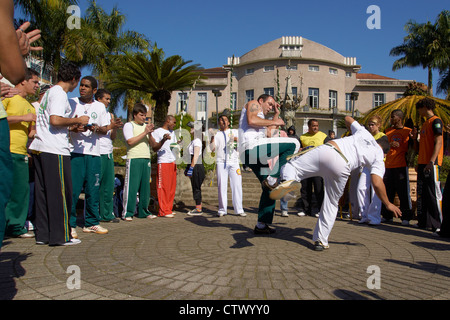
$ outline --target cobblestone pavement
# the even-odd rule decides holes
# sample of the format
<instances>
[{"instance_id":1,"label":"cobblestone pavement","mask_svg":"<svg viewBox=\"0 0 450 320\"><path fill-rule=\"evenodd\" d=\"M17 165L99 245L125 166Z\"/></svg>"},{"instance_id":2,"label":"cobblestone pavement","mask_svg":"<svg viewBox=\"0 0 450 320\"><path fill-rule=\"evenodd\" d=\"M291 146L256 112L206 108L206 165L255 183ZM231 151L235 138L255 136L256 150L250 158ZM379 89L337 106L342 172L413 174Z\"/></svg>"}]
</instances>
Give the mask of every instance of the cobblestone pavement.
<instances>
[{"instance_id":1,"label":"cobblestone pavement","mask_svg":"<svg viewBox=\"0 0 450 320\"><path fill-rule=\"evenodd\" d=\"M257 236L252 233L257 217L254 208L248 208L246 218L231 214L219 218L207 209L203 216L190 217L184 212L178 212L175 218L138 219L128 222L102 224L111 230L108 235L87 234L78 229L81 244L67 247L52 247L35 244L34 239L5 239L0 256L0 300L35 300L39 299L62 300L205 300L367 300L411 300L450 299L450 240L435 237L428 231L402 226L399 221L374 227L347 220L337 220L330 236L330 249L320 252L312 250L312 234L317 218L311 217L298 217L293 211L287 219L276 214L273 225L278 231L270 236ZM79 274L80 288L70 288L78 282L72 280Z\"/></svg>"}]
</instances>

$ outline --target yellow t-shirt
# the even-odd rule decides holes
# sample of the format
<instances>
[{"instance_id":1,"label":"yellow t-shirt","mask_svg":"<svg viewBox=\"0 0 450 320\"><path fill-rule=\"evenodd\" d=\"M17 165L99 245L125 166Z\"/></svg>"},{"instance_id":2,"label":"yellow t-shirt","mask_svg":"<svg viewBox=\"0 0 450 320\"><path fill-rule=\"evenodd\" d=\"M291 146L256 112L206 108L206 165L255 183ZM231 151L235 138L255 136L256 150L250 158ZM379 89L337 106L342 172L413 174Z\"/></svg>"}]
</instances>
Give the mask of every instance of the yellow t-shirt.
<instances>
[{"instance_id":1,"label":"yellow t-shirt","mask_svg":"<svg viewBox=\"0 0 450 320\"><path fill-rule=\"evenodd\" d=\"M307 133L301 135L300 138L301 143L302 147L303 148L311 146L318 146L323 144L325 139L328 138L326 134L320 131L318 133L312 134L307 132Z\"/></svg>"},{"instance_id":2,"label":"yellow t-shirt","mask_svg":"<svg viewBox=\"0 0 450 320\"><path fill-rule=\"evenodd\" d=\"M29 129L31 125L34 125L34 122L27 122L23 121L21 122L9 124L10 132L10 151L11 153L27 155L27 146ZM3 100L3 104L8 116L21 116L30 113L36 114L35 108L24 98L19 95L15 95L15 96L11 98L7 98Z\"/></svg>"},{"instance_id":3,"label":"yellow t-shirt","mask_svg":"<svg viewBox=\"0 0 450 320\"><path fill-rule=\"evenodd\" d=\"M127 155L127 159L142 158L151 158L150 149L148 138L144 138L138 143L132 147L128 147ZM145 125L140 125L136 123L133 121L130 122L125 125L127 126L131 125L132 127L133 133L133 137L135 137L144 132L145 128Z\"/></svg>"}]
</instances>

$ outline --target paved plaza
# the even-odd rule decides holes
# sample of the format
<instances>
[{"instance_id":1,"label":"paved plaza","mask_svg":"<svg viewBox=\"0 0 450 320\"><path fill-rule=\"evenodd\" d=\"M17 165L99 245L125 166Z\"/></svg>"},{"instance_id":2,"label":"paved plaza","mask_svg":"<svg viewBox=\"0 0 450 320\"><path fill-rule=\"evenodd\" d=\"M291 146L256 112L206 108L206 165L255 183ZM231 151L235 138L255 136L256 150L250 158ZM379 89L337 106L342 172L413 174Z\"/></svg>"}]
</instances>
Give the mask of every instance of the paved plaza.
<instances>
[{"instance_id":1,"label":"paved plaza","mask_svg":"<svg viewBox=\"0 0 450 320\"><path fill-rule=\"evenodd\" d=\"M322 252L314 252L311 239L317 217L298 217L293 210L287 219L276 214L273 225L277 231L274 235L255 236L252 232L257 219L256 208L247 208L247 218L231 214L218 218L211 206L202 216L191 217L179 210L174 218L140 219L126 222L103 224L111 231L106 235L88 234L77 228L81 244L73 246L55 247L36 245L34 239L5 239L0 256L0 300L7 300L202 300L388 300L450 300L450 240L433 236L431 232L401 225L399 221L374 227L359 224L348 219L337 220L330 236L330 248Z\"/></svg>"}]
</instances>

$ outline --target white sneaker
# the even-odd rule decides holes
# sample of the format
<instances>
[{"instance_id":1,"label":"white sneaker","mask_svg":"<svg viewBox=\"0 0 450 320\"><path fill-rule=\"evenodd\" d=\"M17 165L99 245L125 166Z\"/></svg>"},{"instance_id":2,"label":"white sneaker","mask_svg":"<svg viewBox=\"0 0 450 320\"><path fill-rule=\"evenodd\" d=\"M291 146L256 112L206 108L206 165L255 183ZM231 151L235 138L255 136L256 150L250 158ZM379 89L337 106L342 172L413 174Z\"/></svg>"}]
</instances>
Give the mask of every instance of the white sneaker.
<instances>
[{"instance_id":1,"label":"white sneaker","mask_svg":"<svg viewBox=\"0 0 450 320\"><path fill-rule=\"evenodd\" d=\"M106 234L108 233L108 229L104 228L99 225L94 225L96 226L84 227L83 228L83 232L89 233Z\"/></svg>"},{"instance_id":2,"label":"white sneaker","mask_svg":"<svg viewBox=\"0 0 450 320\"><path fill-rule=\"evenodd\" d=\"M34 234L29 233L25 233L23 234L22 234L18 236L15 237L17 238L33 238L35 237Z\"/></svg>"},{"instance_id":3,"label":"white sneaker","mask_svg":"<svg viewBox=\"0 0 450 320\"><path fill-rule=\"evenodd\" d=\"M221 217L227 215L227 213L225 213L221 212L216 215L219 217Z\"/></svg>"},{"instance_id":4,"label":"white sneaker","mask_svg":"<svg viewBox=\"0 0 450 320\"><path fill-rule=\"evenodd\" d=\"M237 214L242 217L246 217L248 215L244 212Z\"/></svg>"},{"instance_id":5,"label":"white sneaker","mask_svg":"<svg viewBox=\"0 0 450 320\"><path fill-rule=\"evenodd\" d=\"M296 214L301 217L302 217L306 215L303 211L300 211Z\"/></svg>"},{"instance_id":6,"label":"white sneaker","mask_svg":"<svg viewBox=\"0 0 450 320\"><path fill-rule=\"evenodd\" d=\"M81 243L81 240L72 238L70 241L64 243L63 246L67 246L74 245Z\"/></svg>"},{"instance_id":7,"label":"white sneaker","mask_svg":"<svg viewBox=\"0 0 450 320\"><path fill-rule=\"evenodd\" d=\"M284 210L281 212L281 216L284 217L289 217L288 212L289 211Z\"/></svg>"}]
</instances>

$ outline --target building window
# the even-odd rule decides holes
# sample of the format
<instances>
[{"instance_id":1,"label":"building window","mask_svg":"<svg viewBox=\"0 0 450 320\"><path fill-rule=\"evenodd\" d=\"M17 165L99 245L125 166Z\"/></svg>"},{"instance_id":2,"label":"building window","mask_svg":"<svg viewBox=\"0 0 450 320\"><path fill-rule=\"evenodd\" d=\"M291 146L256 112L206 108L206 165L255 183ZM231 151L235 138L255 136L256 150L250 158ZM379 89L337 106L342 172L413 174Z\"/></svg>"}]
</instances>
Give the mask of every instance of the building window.
<instances>
[{"instance_id":1,"label":"building window","mask_svg":"<svg viewBox=\"0 0 450 320\"><path fill-rule=\"evenodd\" d=\"M395 100L396 98L396 100L404 97L404 94L400 93L397 93L396 96Z\"/></svg>"},{"instance_id":2,"label":"building window","mask_svg":"<svg viewBox=\"0 0 450 320\"><path fill-rule=\"evenodd\" d=\"M314 72L319 72L319 66L317 65L309 65L308 70Z\"/></svg>"},{"instance_id":3,"label":"building window","mask_svg":"<svg viewBox=\"0 0 450 320\"><path fill-rule=\"evenodd\" d=\"M329 68L329 73L333 75L337 75L338 74L338 70L335 68Z\"/></svg>"},{"instance_id":4,"label":"building window","mask_svg":"<svg viewBox=\"0 0 450 320\"><path fill-rule=\"evenodd\" d=\"M181 93L178 93L177 109L176 113L178 114L181 110L182 108L180 107L184 106L185 109L183 110L187 112L187 93L179 92Z\"/></svg>"},{"instance_id":5,"label":"building window","mask_svg":"<svg viewBox=\"0 0 450 320\"><path fill-rule=\"evenodd\" d=\"M248 101L254 100L254 91L253 89L251 90L246 90L246 102L250 102Z\"/></svg>"},{"instance_id":6,"label":"building window","mask_svg":"<svg viewBox=\"0 0 450 320\"><path fill-rule=\"evenodd\" d=\"M274 96L274 88L272 87L268 88L264 88L264 94L265 94L269 95Z\"/></svg>"},{"instance_id":7,"label":"building window","mask_svg":"<svg viewBox=\"0 0 450 320\"><path fill-rule=\"evenodd\" d=\"M264 66L264 72L267 72L274 71L274 66L273 65L271 66Z\"/></svg>"},{"instance_id":8,"label":"building window","mask_svg":"<svg viewBox=\"0 0 450 320\"><path fill-rule=\"evenodd\" d=\"M385 102L385 94L383 93L375 93L373 96L373 108L375 108L379 106L384 104Z\"/></svg>"},{"instance_id":9,"label":"building window","mask_svg":"<svg viewBox=\"0 0 450 320\"><path fill-rule=\"evenodd\" d=\"M348 111L352 111L352 104L351 97L351 93L346 93L345 96L345 110Z\"/></svg>"},{"instance_id":10,"label":"building window","mask_svg":"<svg viewBox=\"0 0 450 320\"><path fill-rule=\"evenodd\" d=\"M206 111L207 103L207 94L205 93L198 93L197 106L197 112L204 112Z\"/></svg>"},{"instance_id":11,"label":"building window","mask_svg":"<svg viewBox=\"0 0 450 320\"><path fill-rule=\"evenodd\" d=\"M332 109L337 107L337 91L331 90L329 90L329 109L332 110Z\"/></svg>"},{"instance_id":12,"label":"building window","mask_svg":"<svg viewBox=\"0 0 450 320\"><path fill-rule=\"evenodd\" d=\"M346 78L347 77L351 78L352 76L352 72L348 72L347 70L346 74Z\"/></svg>"},{"instance_id":13,"label":"building window","mask_svg":"<svg viewBox=\"0 0 450 320\"><path fill-rule=\"evenodd\" d=\"M237 104L237 94L236 92L232 92L231 95L231 106L232 110L236 110Z\"/></svg>"},{"instance_id":14,"label":"building window","mask_svg":"<svg viewBox=\"0 0 450 320\"><path fill-rule=\"evenodd\" d=\"M250 75L254 74L254 68L248 68L250 69L246 69L245 73L246 75Z\"/></svg>"},{"instance_id":15,"label":"building window","mask_svg":"<svg viewBox=\"0 0 450 320\"><path fill-rule=\"evenodd\" d=\"M310 107L316 109L320 108L319 107L319 89L317 88L309 88L308 91L308 102Z\"/></svg>"},{"instance_id":16,"label":"building window","mask_svg":"<svg viewBox=\"0 0 450 320\"><path fill-rule=\"evenodd\" d=\"M291 65L287 65L286 68L286 70L295 70L293 71L297 70L297 65L293 66Z\"/></svg>"}]
</instances>

